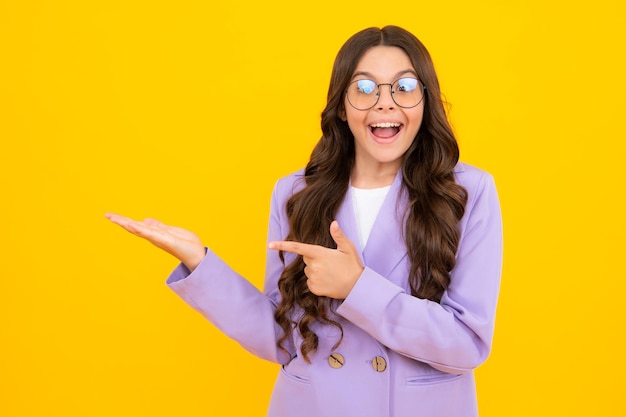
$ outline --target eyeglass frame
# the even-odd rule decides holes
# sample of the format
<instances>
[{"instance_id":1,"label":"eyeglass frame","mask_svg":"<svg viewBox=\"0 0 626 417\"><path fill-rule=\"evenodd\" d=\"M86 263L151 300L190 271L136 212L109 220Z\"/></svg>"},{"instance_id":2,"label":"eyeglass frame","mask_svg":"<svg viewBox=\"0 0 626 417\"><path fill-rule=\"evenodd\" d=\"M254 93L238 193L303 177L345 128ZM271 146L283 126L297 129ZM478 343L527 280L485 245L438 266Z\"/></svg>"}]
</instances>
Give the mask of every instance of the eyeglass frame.
<instances>
[{"instance_id":1,"label":"eyeglass frame","mask_svg":"<svg viewBox=\"0 0 626 417\"><path fill-rule=\"evenodd\" d=\"M390 87L390 94L393 102L398 106L406 109L413 108L417 106L424 101L425 95L426 86L416 77L401 77L390 83L384 83L376 84L375 81L366 78L354 80L349 83L345 90L346 98L349 104L355 109L360 111L364 111L368 110L372 108L377 104L380 99L380 87L386 85ZM393 85L400 80L406 78L412 78L416 80L421 87L422 93L422 98L418 102L418 103L412 106L403 106L397 103L394 97ZM350 100L348 95L348 91L351 85L357 82L365 80L372 81L376 86L377 89L376 94L376 100L370 107L366 108L357 108Z\"/></svg>"}]
</instances>

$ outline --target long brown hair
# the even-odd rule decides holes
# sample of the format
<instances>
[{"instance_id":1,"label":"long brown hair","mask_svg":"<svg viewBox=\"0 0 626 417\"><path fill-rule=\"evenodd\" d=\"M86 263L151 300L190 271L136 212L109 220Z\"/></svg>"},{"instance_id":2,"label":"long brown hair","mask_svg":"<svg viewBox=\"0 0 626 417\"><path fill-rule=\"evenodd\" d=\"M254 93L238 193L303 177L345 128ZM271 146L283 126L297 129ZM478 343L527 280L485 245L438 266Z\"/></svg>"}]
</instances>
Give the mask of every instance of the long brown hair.
<instances>
[{"instance_id":1,"label":"long brown hair","mask_svg":"<svg viewBox=\"0 0 626 417\"><path fill-rule=\"evenodd\" d=\"M396 26L387 26L383 28L369 28L355 34L342 46L334 62L326 105L321 119L322 137L313 150L305 171L305 187L286 202L286 210L289 220L290 231L286 239L337 248L328 230L346 194L355 157L354 136L341 116L345 115L344 93L361 58L372 47L382 45L399 47L408 55L425 89L425 98L423 120L415 139L405 155L402 166L403 192L407 193L409 204L406 210L404 236L411 265L409 279L412 296L439 302L450 281L450 272L454 266L459 237L457 226L464 213L468 193L454 181L454 169L459 157L459 149L445 112L438 81L429 53L419 40L409 32ZM301 351L305 360L309 360L308 354L318 349L318 337L310 327L315 321L342 329L332 314L332 299L316 296L307 287L302 257L298 256L294 261L285 267L278 282L281 299L275 313L275 319L285 332L278 342L280 347L296 327L303 339Z\"/></svg>"}]
</instances>

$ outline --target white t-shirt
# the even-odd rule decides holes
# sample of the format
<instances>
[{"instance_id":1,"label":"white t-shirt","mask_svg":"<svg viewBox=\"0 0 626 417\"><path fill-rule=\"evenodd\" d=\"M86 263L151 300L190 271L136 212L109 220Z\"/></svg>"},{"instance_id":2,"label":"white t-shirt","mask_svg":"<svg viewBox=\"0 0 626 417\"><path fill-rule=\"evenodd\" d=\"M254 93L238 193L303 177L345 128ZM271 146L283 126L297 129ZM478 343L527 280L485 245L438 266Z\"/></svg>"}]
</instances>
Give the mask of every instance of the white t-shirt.
<instances>
[{"instance_id":1,"label":"white t-shirt","mask_svg":"<svg viewBox=\"0 0 626 417\"><path fill-rule=\"evenodd\" d=\"M368 238L377 216L391 186L371 189L362 189L351 186L352 197L356 220L359 233L361 248L365 248Z\"/></svg>"}]
</instances>

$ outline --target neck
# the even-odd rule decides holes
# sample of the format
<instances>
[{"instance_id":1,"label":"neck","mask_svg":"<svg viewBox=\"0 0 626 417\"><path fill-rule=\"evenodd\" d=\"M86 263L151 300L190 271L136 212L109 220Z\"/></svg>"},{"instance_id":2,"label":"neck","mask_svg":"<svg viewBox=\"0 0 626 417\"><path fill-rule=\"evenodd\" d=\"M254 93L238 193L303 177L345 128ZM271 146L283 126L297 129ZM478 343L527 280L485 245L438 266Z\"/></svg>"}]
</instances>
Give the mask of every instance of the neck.
<instances>
[{"instance_id":1,"label":"neck","mask_svg":"<svg viewBox=\"0 0 626 417\"><path fill-rule=\"evenodd\" d=\"M361 169L357 166L355 166L352 171L351 176L351 185L357 188L366 189L380 188L391 185L396 177L399 167L385 167L381 169L375 169L365 170Z\"/></svg>"}]
</instances>

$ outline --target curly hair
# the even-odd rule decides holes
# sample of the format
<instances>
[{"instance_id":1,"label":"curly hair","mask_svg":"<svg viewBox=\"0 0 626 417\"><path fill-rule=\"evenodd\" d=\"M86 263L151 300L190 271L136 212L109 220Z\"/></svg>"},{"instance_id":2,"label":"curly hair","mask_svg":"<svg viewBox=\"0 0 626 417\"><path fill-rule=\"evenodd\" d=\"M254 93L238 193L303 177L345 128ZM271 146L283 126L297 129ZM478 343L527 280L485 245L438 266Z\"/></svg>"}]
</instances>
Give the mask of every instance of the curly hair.
<instances>
[{"instance_id":1,"label":"curly hair","mask_svg":"<svg viewBox=\"0 0 626 417\"><path fill-rule=\"evenodd\" d=\"M408 280L412 296L439 302L449 284L459 241L458 224L464 214L467 197L467 191L455 182L454 170L459 158L459 148L447 118L434 66L427 50L413 34L395 25L381 28L368 28L353 35L340 49L334 63L325 107L321 119L322 137L314 148L305 170L305 187L287 201L286 210L289 221L290 231L286 239L337 248L328 230L347 192L355 157L354 137L345 120L345 91L361 58L370 48L381 45L399 47L406 53L425 88L425 98L423 120L416 137L404 156L402 167L403 191L407 193L409 203L405 213L404 237L411 266ZM299 256L283 270L278 282L281 300L275 312L275 319L285 333L277 342L280 348L296 327L303 339L300 349L304 359L309 361L309 355L318 348L318 337L310 327L315 321L342 329L340 323L332 318L332 299L314 295L307 287L303 258Z\"/></svg>"}]
</instances>

